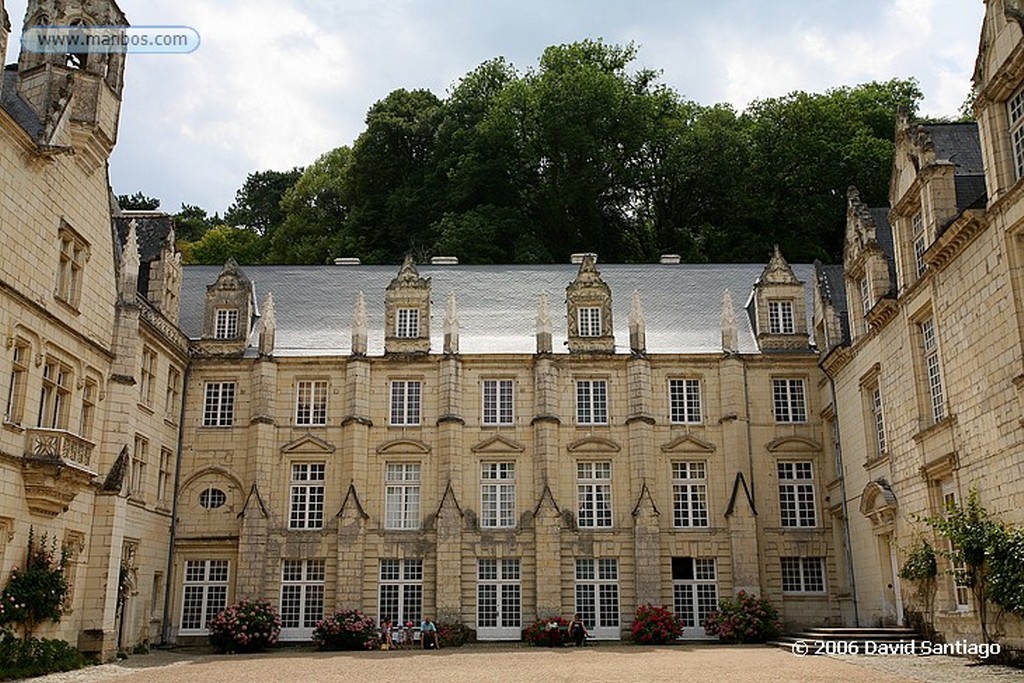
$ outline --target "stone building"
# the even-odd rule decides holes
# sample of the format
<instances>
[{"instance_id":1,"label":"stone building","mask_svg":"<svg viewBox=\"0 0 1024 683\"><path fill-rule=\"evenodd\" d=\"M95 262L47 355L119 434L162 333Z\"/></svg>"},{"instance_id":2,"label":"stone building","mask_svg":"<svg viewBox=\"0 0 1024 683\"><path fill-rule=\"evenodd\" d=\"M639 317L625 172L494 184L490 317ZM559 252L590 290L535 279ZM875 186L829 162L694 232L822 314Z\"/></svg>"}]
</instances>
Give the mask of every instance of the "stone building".
<instances>
[{"instance_id":1,"label":"stone building","mask_svg":"<svg viewBox=\"0 0 1024 683\"><path fill-rule=\"evenodd\" d=\"M115 142L123 79L123 55L47 55L22 52L18 63L4 69L0 103L0 321L3 343L3 420L0 429L0 582L6 582L12 568L23 563L30 532L62 543L69 553L66 574L71 586L62 623L41 628L38 634L61 638L108 657L118 648L159 641L165 595L178 424L187 358L187 340L176 326L181 267L168 217L116 215L109 188L107 160ZM113 0L77 3L29 1L24 24L126 25L124 16ZM0 1L0 55L5 51L10 23ZM119 586L125 601L119 610Z\"/></svg>"}]
</instances>

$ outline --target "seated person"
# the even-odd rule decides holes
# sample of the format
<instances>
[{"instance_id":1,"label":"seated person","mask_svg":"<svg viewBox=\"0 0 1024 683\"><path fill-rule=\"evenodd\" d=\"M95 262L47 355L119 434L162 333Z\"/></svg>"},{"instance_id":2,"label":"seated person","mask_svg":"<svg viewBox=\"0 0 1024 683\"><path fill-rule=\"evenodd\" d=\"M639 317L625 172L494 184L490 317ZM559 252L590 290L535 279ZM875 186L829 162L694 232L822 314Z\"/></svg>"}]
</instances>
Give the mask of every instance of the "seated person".
<instances>
[{"instance_id":1,"label":"seated person","mask_svg":"<svg viewBox=\"0 0 1024 683\"><path fill-rule=\"evenodd\" d=\"M438 649L439 646L436 625L431 621L429 617L424 617L420 629L421 644L423 649Z\"/></svg>"},{"instance_id":2,"label":"seated person","mask_svg":"<svg viewBox=\"0 0 1024 683\"><path fill-rule=\"evenodd\" d=\"M583 622L579 613L574 615L574 616L568 627L568 632L569 636L577 647L582 646L589 634Z\"/></svg>"}]
</instances>

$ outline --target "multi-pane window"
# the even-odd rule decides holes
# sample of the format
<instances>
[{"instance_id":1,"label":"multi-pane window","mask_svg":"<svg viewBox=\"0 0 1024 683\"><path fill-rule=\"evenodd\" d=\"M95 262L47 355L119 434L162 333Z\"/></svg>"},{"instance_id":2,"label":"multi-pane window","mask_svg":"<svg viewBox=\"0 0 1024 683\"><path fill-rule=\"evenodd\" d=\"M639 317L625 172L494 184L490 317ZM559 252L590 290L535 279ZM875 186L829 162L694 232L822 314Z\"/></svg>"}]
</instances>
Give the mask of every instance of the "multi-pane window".
<instances>
[{"instance_id":1,"label":"multi-pane window","mask_svg":"<svg viewBox=\"0 0 1024 683\"><path fill-rule=\"evenodd\" d=\"M420 525L420 497L421 465L417 463L387 463L386 468L386 486L385 529L418 529Z\"/></svg>"},{"instance_id":2,"label":"multi-pane window","mask_svg":"<svg viewBox=\"0 0 1024 683\"><path fill-rule=\"evenodd\" d=\"M515 526L516 520L516 495L515 462L486 462L481 464L481 501L480 526L488 528L506 528Z\"/></svg>"},{"instance_id":3,"label":"multi-pane window","mask_svg":"<svg viewBox=\"0 0 1024 683\"><path fill-rule=\"evenodd\" d=\"M284 560L282 564L280 601L281 639L286 640L299 638L308 639L319 620L323 619L325 578L325 561L321 559L309 560Z\"/></svg>"},{"instance_id":4,"label":"multi-pane window","mask_svg":"<svg viewBox=\"0 0 1024 683\"><path fill-rule=\"evenodd\" d=\"M799 461L795 462L777 462L777 471L778 475L781 525L785 527L817 527L813 472L812 463L808 461Z\"/></svg>"},{"instance_id":5,"label":"multi-pane window","mask_svg":"<svg viewBox=\"0 0 1024 683\"><path fill-rule=\"evenodd\" d=\"M866 317L870 311L874 304L870 281L869 277L866 275L861 278L859 284L863 315Z\"/></svg>"},{"instance_id":6,"label":"multi-pane window","mask_svg":"<svg viewBox=\"0 0 1024 683\"><path fill-rule=\"evenodd\" d=\"M576 388L577 424L608 424L607 380L576 380Z\"/></svg>"},{"instance_id":7,"label":"multi-pane window","mask_svg":"<svg viewBox=\"0 0 1024 683\"><path fill-rule=\"evenodd\" d=\"M399 425L412 426L420 424L421 412L422 383L417 380L396 380L391 382L390 425Z\"/></svg>"},{"instance_id":8,"label":"multi-pane window","mask_svg":"<svg viewBox=\"0 0 1024 683\"><path fill-rule=\"evenodd\" d=\"M929 318L918 324L922 340L923 358L928 386L931 409L931 417L933 422L939 422L944 418L946 413L941 365L935 326L933 318Z\"/></svg>"},{"instance_id":9,"label":"multi-pane window","mask_svg":"<svg viewBox=\"0 0 1024 683\"><path fill-rule=\"evenodd\" d=\"M95 381L90 379L86 379L83 385L82 394L82 404L80 420L80 434L83 438L90 439L92 436L95 420L98 389Z\"/></svg>"},{"instance_id":10,"label":"multi-pane window","mask_svg":"<svg viewBox=\"0 0 1024 683\"><path fill-rule=\"evenodd\" d=\"M607 528L612 526L611 483L611 462L578 462L577 466L578 524L580 528Z\"/></svg>"},{"instance_id":11,"label":"multi-pane window","mask_svg":"<svg viewBox=\"0 0 1024 683\"><path fill-rule=\"evenodd\" d=\"M290 502L289 529L318 529L323 527L325 483L325 463L293 463L291 467Z\"/></svg>"},{"instance_id":12,"label":"multi-pane window","mask_svg":"<svg viewBox=\"0 0 1024 683\"><path fill-rule=\"evenodd\" d=\"M577 314L579 337L597 337L601 336L601 309L598 307L578 307Z\"/></svg>"},{"instance_id":13,"label":"multi-pane window","mask_svg":"<svg viewBox=\"0 0 1024 683\"><path fill-rule=\"evenodd\" d=\"M71 369L54 359L47 359L43 368L43 383L40 396L40 408L38 425L45 428L62 429L67 429L71 386Z\"/></svg>"},{"instance_id":14,"label":"multi-pane window","mask_svg":"<svg viewBox=\"0 0 1024 683\"><path fill-rule=\"evenodd\" d=\"M483 425L511 425L514 421L513 405L514 401L513 396L514 382L510 379L500 380L483 380Z\"/></svg>"},{"instance_id":15,"label":"multi-pane window","mask_svg":"<svg viewBox=\"0 0 1024 683\"><path fill-rule=\"evenodd\" d=\"M489 558L478 560L477 609L477 636L483 638L519 638L521 625L521 602L520 563L519 559L500 559Z\"/></svg>"},{"instance_id":16,"label":"multi-pane window","mask_svg":"<svg viewBox=\"0 0 1024 683\"><path fill-rule=\"evenodd\" d=\"M701 385L699 379L669 379L669 388L670 421L675 424L701 423L702 419Z\"/></svg>"},{"instance_id":17,"label":"multi-pane window","mask_svg":"<svg viewBox=\"0 0 1024 683\"><path fill-rule=\"evenodd\" d=\"M208 427L233 426L236 382L211 382L205 384L204 412L203 425Z\"/></svg>"},{"instance_id":18,"label":"multi-pane window","mask_svg":"<svg viewBox=\"0 0 1024 683\"><path fill-rule=\"evenodd\" d=\"M874 427L875 435L875 443L878 455L886 454L887 449L885 427L882 402L882 398L880 387L876 385L871 389L870 397L871 405L872 423Z\"/></svg>"},{"instance_id":19,"label":"multi-pane window","mask_svg":"<svg viewBox=\"0 0 1024 683\"><path fill-rule=\"evenodd\" d=\"M796 423L807 422L807 410L804 386L804 381L800 379L772 379L774 415L776 422L789 423Z\"/></svg>"},{"instance_id":20,"label":"multi-pane window","mask_svg":"<svg viewBox=\"0 0 1024 683\"><path fill-rule=\"evenodd\" d=\"M617 559L577 559L575 577L575 612L579 613L587 629L596 637L606 637L615 638L619 636L620 610Z\"/></svg>"},{"instance_id":21,"label":"multi-pane window","mask_svg":"<svg viewBox=\"0 0 1024 683\"><path fill-rule=\"evenodd\" d=\"M698 462L672 462L673 511L673 522L675 527L687 528L694 527L707 527L709 523L707 496L707 486L706 463L701 461Z\"/></svg>"},{"instance_id":22,"label":"multi-pane window","mask_svg":"<svg viewBox=\"0 0 1024 683\"><path fill-rule=\"evenodd\" d=\"M134 449L130 460L129 475L129 491L130 495L137 498L141 497L144 492L148 464L149 452L149 441L144 437L136 435L134 442Z\"/></svg>"},{"instance_id":23,"label":"multi-pane window","mask_svg":"<svg viewBox=\"0 0 1024 683\"><path fill-rule=\"evenodd\" d=\"M395 336L401 338L417 338L419 335L419 309L411 308L413 309L404 308L396 310L396 317Z\"/></svg>"},{"instance_id":24,"label":"multi-pane window","mask_svg":"<svg viewBox=\"0 0 1024 683\"><path fill-rule=\"evenodd\" d=\"M155 351L148 347L144 347L142 351L142 358L139 387L140 391L139 402L146 406L152 407L153 403L154 389L156 377L156 372L157 356Z\"/></svg>"},{"instance_id":25,"label":"multi-pane window","mask_svg":"<svg viewBox=\"0 0 1024 683\"><path fill-rule=\"evenodd\" d=\"M12 364L4 420L9 423L20 424L23 418L26 391L29 368L29 346L19 339L13 346Z\"/></svg>"},{"instance_id":26,"label":"multi-pane window","mask_svg":"<svg viewBox=\"0 0 1024 683\"><path fill-rule=\"evenodd\" d=\"M418 626L422 620L423 572L422 559L380 559L379 603L378 614L381 620L389 620L396 625L410 623L414 626Z\"/></svg>"},{"instance_id":27,"label":"multi-pane window","mask_svg":"<svg viewBox=\"0 0 1024 683\"><path fill-rule=\"evenodd\" d=\"M717 610L718 600L716 562L714 558L672 557L673 602L674 612L684 629L684 636L700 636L704 634L703 623L709 614Z\"/></svg>"},{"instance_id":28,"label":"multi-pane window","mask_svg":"<svg viewBox=\"0 0 1024 683\"><path fill-rule=\"evenodd\" d=\"M227 503L227 496L224 491L213 486L209 486L200 493L199 499L199 503L202 508L209 510L218 509Z\"/></svg>"},{"instance_id":29,"label":"multi-pane window","mask_svg":"<svg viewBox=\"0 0 1024 683\"><path fill-rule=\"evenodd\" d=\"M87 247L83 240L69 230L61 230L60 239L61 247L57 288L56 294L58 298L73 307L77 308L80 300L82 285L82 276L86 259Z\"/></svg>"},{"instance_id":30,"label":"multi-pane window","mask_svg":"<svg viewBox=\"0 0 1024 683\"><path fill-rule=\"evenodd\" d=\"M181 373L179 369L173 366L169 366L167 376L167 383L165 393L165 404L166 418L176 424L179 418L180 405L181 379Z\"/></svg>"},{"instance_id":31,"label":"multi-pane window","mask_svg":"<svg viewBox=\"0 0 1024 683\"><path fill-rule=\"evenodd\" d=\"M965 577L967 567L963 556L956 552L956 546L948 540L948 551L951 558L952 582L954 603L958 611L969 610L971 588L966 584ZM947 515L955 511L960 503L953 480L945 480L941 485L943 507L942 514Z\"/></svg>"},{"instance_id":32,"label":"multi-pane window","mask_svg":"<svg viewBox=\"0 0 1024 683\"><path fill-rule=\"evenodd\" d=\"M793 307L793 302L780 300L769 300L768 303L769 334L793 334L795 330Z\"/></svg>"},{"instance_id":33,"label":"multi-pane window","mask_svg":"<svg viewBox=\"0 0 1024 683\"><path fill-rule=\"evenodd\" d=\"M825 583L824 557L781 557L782 589L784 593L825 593Z\"/></svg>"},{"instance_id":34,"label":"multi-pane window","mask_svg":"<svg viewBox=\"0 0 1024 683\"><path fill-rule=\"evenodd\" d=\"M919 277L926 271L927 265L924 259L924 254L927 248L927 243L922 212L918 211L911 218L911 229L913 242L913 246L915 269L916 275Z\"/></svg>"},{"instance_id":35,"label":"multi-pane window","mask_svg":"<svg viewBox=\"0 0 1024 683\"><path fill-rule=\"evenodd\" d=\"M229 576L229 562L225 560L186 560L185 566L182 609L180 625L180 634L207 634L207 623L227 607L228 580Z\"/></svg>"},{"instance_id":36,"label":"multi-pane window","mask_svg":"<svg viewBox=\"0 0 1024 683\"><path fill-rule=\"evenodd\" d=\"M297 382L295 423L299 425L312 426L321 426L326 425L328 384L326 380L310 380Z\"/></svg>"},{"instance_id":37,"label":"multi-pane window","mask_svg":"<svg viewBox=\"0 0 1024 683\"><path fill-rule=\"evenodd\" d=\"M1009 133L1011 141L1014 160L1015 178L1019 179L1024 177L1024 90L1020 90L1007 102L1009 125Z\"/></svg>"},{"instance_id":38,"label":"multi-pane window","mask_svg":"<svg viewBox=\"0 0 1024 683\"><path fill-rule=\"evenodd\" d=\"M215 339L235 339L238 335L239 311L233 308L231 309L217 309L215 312L215 320L214 335Z\"/></svg>"}]
</instances>

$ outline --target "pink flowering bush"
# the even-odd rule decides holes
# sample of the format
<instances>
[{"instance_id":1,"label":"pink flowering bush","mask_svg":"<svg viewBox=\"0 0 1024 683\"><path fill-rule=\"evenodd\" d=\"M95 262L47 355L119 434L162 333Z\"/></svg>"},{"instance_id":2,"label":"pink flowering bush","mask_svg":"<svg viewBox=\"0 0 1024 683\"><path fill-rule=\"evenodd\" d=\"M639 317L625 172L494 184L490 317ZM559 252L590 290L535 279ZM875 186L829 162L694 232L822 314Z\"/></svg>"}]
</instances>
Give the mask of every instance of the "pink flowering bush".
<instances>
[{"instance_id":1,"label":"pink flowering bush","mask_svg":"<svg viewBox=\"0 0 1024 683\"><path fill-rule=\"evenodd\" d=\"M7 583L0 595L0 624L21 624L24 639L29 638L39 624L46 621L59 622L64 612L64 602L68 589L64 572L67 562L66 551L62 548L58 551L56 538L50 538L45 534L38 540L31 529L28 539L27 559L23 568L14 567Z\"/></svg>"},{"instance_id":2,"label":"pink flowering bush","mask_svg":"<svg viewBox=\"0 0 1024 683\"><path fill-rule=\"evenodd\" d=\"M217 614L208 625L210 642L216 651L227 653L260 651L277 642L281 627L281 620L272 605L266 601L256 601L242 600Z\"/></svg>"},{"instance_id":3,"label":"pink flowering bush","mask_svg":"<svg viewBox=\"0 0 1024 683\"><path fill-rule=\"evenodd\" d=\"M636 644L651 645L662 645L672 643L682 635L682 627L679 621L667 607L647 604L638 608L632 626L632 639Z\"/></svg>"},{"instance_id":4,"label":"pink flowering bush","mask_svg":"<svg viewBox=\"0 0 1024 683\"><path fill-rule=\"evenodd\" d=\"M722 599L719 604L719 609L708 616L704 622L705 632L710 635L718 635L722 641L734 643L760 643L779 635L781 628L777 610L766 600L741 590L735 597Z\"/></svg>"},{"instance_id":5,"label":"pink flowering bush","mask_svg":"<svg viewBox=\"0 0 1024 683\"><path fill-rule=\"evenodd\" d=\"M380 647L380 639L378 630L375 620L358 610L342 610L319 621L313 631L312 639L320 650L373 650Z\"/></svg>"},{"instance_id":6,"label":"pink flowering bush","mask_svg":"<svg viewBox=\"0 0 1024 683\"><path fill-rule=\"evenodd\" d=\"M560 616L555 616L544 619L537 620L523 631L522 641L535 646L557 647L568 641L568 621Z\"/></svg>"}]
</instances>

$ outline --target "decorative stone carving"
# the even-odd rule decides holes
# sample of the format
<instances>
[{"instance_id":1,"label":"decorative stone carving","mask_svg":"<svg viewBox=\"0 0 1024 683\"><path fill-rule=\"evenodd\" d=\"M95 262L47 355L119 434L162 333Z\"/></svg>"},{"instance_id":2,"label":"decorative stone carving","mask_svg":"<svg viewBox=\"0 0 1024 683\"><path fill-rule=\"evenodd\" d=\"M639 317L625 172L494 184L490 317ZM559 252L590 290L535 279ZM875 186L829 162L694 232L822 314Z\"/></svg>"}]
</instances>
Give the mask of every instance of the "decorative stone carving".
<instances>
[{"instance_id":1,"label":"decorative stone carving","mask_svg":"<svg viewBox=\"0 0 1024 683\"><path fill-rule=\"evenodd\" d=\"M568 318L568 345L571 353L614 353L614 345L611 292L609 287L600 277L593 255L588 254L583 257L576 279L566 289L567 314ZM581 309L597 309L599 318L599 327L598 334L581 335L581 329L579 317Z\"/></svg>"},{"instance_id":2,"label":"decorative stone carving","mask_svg":"<svg viewBox=\"0 0 1024 683\"><path fill-rule=\"evenodd\" d=\"M398 274L387 286L385 298L385 353L408 353L427 354L430 349L430 295L431 291L430 278L421 278L411 257L407 256ZM407 326L402 332L404 336L399 336L398 319L400 311L415 311L416 320L415 329Z\"/></svg>"}]
</instances>

